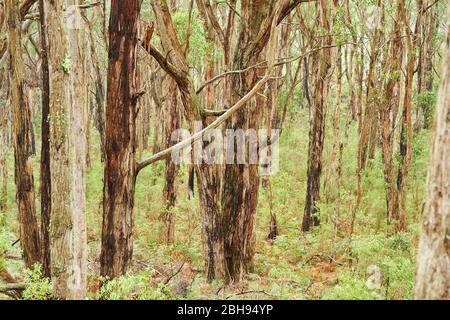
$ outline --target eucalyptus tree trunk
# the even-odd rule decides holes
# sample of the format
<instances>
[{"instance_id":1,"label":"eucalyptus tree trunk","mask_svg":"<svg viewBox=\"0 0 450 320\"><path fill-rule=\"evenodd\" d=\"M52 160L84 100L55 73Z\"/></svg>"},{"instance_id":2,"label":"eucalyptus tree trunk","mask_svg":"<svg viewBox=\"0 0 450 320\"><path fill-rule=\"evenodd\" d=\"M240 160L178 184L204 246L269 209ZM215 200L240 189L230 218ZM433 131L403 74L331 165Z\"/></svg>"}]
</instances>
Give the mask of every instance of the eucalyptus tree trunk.
<instances>
[{"instance_id":1,"label":"eucalyptus tree trunk","mask_svg":"<svg viewBox=\"0 0 450 320\"><path fill-rule=\"evenodd\" d=\"M39 232L36 215L33 169L33 160L31 112L25 92L24 66L21 51L21 27L19 17L19 5L17 1L9 0L6 3L6 13L8 29L8 36L10 64L11 98L13 121L13 137L16 189L17 187L16 198L19 215L20 235L21 245L23 252L25 264L28 267L40 262L40 243Z\"/></svg>"},{"instance_id":2,"label":"eucalyptus tree trunk","mask_svg":"<svg viewBox=\"0 0 450 320\"><path fill-rule=\"evenodd\" d=\"M133 214L136 172L135 150L136 146L136 104L138 99L135 82L137 34L140 9L140 1L132 0L112 0L111 5L109 29L108 79L105 142L106 157L104 175L103 214L102 245L100 261L101 265L101 275L112 278L125 274L131 264L133 249L133 240L134 218Z\"/></svg>"},{"instance_id":3,"label":"eucalyptus tree trunk","mask_svg":"<svg viewBox=\"0 0 450 320\"><path fill-rule=\"evenodd\" d=\"M93 27L91 22L87 22L89 37L89 41L91 57L90 58L92 64L92 68L94 72L95 94L95 100L96 104L95 109L95 126L98 131L100 138L100 149L101 161L104 162L105 158L105 91L103 82L103 78L100 67L100 63L94 37Z\"/></svg>"},{"instance_id":4,"label":"eucalyptus tree trunk","mask_svg":"<svg viewBox=\"0 0 450 320\"><path fill-rule=\"evenodd\" d=\"M81 142L79 136L83 137L83 132L79 132L78 106L79 101L75 99L73 90L79 90L79 83L77 79L79 75L80 61L76 52L79 48L72 38L79 22L77 15L78 2L71 2L73 6L70 12L69 20L65 19L68 8L64 0L56 0L46 3L46 22L48 34L50 82L50 103L49 112L50 134L51 198L50 234L51 250L51 275L53 286L53 296L58 299L85 299L85 264L82 253L85 248L85 244L83 240L84 229L80 220L84 220L84 196L79 189L82 185L82 178L79 174L78 168L85 165L80 158L80 146L73 146ZM69 41L68 26L71 30Z\"/></svg>"},{"instance_id":5,"label":"eucalyptus tree trunk","mask_svg":"<svg viewBox=\"0 0 450 320\"><path fill-rule=\"evenodd\" d=\"M255 253L255 237L256 215L258 200L260 180L258 164L250 163L250 155L248 151L251 147L246 147L244 156L246 160L244 164L239 164L237 157L233 160L233 164L225 164L221 203L222 211L222 226L224 241L225 268L228 282L237 282L242 280L245 274L253 271L253 257ZM275 54L274 49L267 46L270 38L276 39L274 34L275 30L265 32L267 38L259 38L261 30L281 20L280 7L269 1L249 1L241 4L241 23L237 45L235 49L233 65L233 70L243 70L262 61L268 60ZM244 108L236 113L227 125L228 129L239 130L244 130L252 129L258 131L260 123L260 115L263 103L261 95L250 100ZM256 83L261 74L260 70L254 68L241 74L233 76L232 87L232 101L236 102L250 90ZM227 141L234 145L235 151L239 152L238 145L235 141ZM250 146L251 141L245 139L245 143Z\"/></svg>"},{"instance_id":6,"label":"eucalyptus tree trunk","mask_svg":"<svg viewBox=\"0 0 450 320\"><path fill-rule=\"evenodd\" d=\"M380 106L380 126L382 149L382 157L384 172L384 178L386 185L386 196L387 218L388 222L399 219L398 191L395 177L395 173L397 168L394 159L394 136L398 111L400 108L400 85L402 62L403 52L401 14L402 8L399 2L397 6L396 18L393 24L392 37L390 47L390 51L388 55L388 66L386 71L390 76L384 88L385 93L383 102Z\"/></svg>"},{"instance_id":7,"label":"eucalyptus tree trunk","mask_svg":"<svg viewBox=\"0 0 450 320\"><path fill-rule=\"evenodd\" d=\"M440 88L438 98L434 134L427 180L427 188L425 204L423 212L422 229L417 260L417 268L414 295L414 299L435 299L450 300L450 250L449 241L450 219L450 188L449 184L450 168L450 53L450 5L448 5L446 25L447 33L443 58Z\"/></svg>"},{"instance_id":8,"label":"eucalyptus tree trunk","mask_svg":"<svg viewBox=\"0 0 450 320\"><path fill-rule=\"evenodd\" d=\"M403 24L405 28L407 48L406 53L407 53L405 79L404 90L403 107L401 120L400 143L399 147L400 153L400 163L397 176L397 185L399 197L399 214L396 229L398 231L406 231L407 207L406 209L407 197L407 191L409 172L412 159L413 137L412 109L413 79L417 58L414 49L418 39L418 32L422 22L423 13L419 10L416 20L414 31L410 33L409 21L403 0L400 0L403 10L402 14L404 19ZM420 8L423 0L418 0Z\"/></svg>"},{"instance_id":9,"label":"eucalyptus tree trunk","mask_svg":"<svg viewBox=\"0 0 450 320\"><path fill-rule=\"evenodd\" d=\"M379 84L376 77L376 65L379 60L379 56L383 32L383 27L385 12L384 0L377 0L377 6L376 17L373 28L373 33L370 46L371 50L369 60L365 106L364 112L362 112L362 88L363 74L361 74L359 79L360 83L361 94L359 102L360 107L358 111L359 124L358 129L359 136L357 156L357 168L356 173L357 183L357 187L355 204L352 210L352 216L351 221L350 234L353 234L357 211L360 207L362 195L362 176L367 162L371 132L373 133L375 121L374 118L377 117L377 110L379 103ZM361 51L361 58L365 54ZM364 66L361 66L361 72Z\"/></svg>"},{"instance_id":10,"label":"eucalyptus tree trunk","mask_svg":"<svg viewBox=\"0 0 450 320\"><path fill-rule=\"evenodd\" d=\"M221 223L221 215L219 207L220 186L220 182L211 165L206 164L201 161L196 161L192 166L197 177L197 182L201 215L202 219L202 233L204 236L204 245L205 267L208 280L225 277L223 258L223 243ZM184 109L184 113L192 133L195 129L195 125L196 121L204 121L200 106L200 100L194 88L192 80L189 74L189 68L186 56L179 42L169 9L165 1L160 0L152 2L152 5L156 20L156 25L161 37L162 46L165 52L171 52L171 64L177 71L166 70L177 83ZM155 55L155 50L152 50L149 43L144 43L144 48L151 54L155 56L160 64L165 68L163 58L159 54Z\"/></svg>"},{"instance_id":11,"label":"eucalyptus tree trunk","mask_svg":"<svg viewBox=\"0 0 450 320\"><path fill-rule=\"evenodd\" d=\"M86 171L88 151L87 125L88 109L88 96L86 87L87 81L87 69L85 56L86 48L85 35L79 10L77 9L74 14L77 15L73 24L69 24L69 48L71 60L70 85L70 97L71 141L72 171L72 248L72 262L73 268L71 276L74 282L68 298L77 299L82 299L86 297L87 275L87 246L86 223ZM80 4L80 0L68 0L68 5L76 7Z\"/></svg>"},{"instance_id":12,"label":"eucalyptus tree trunk","mask_svg":"<svg viewBox=\"0 0 450 320\"><path fill-rule=\"evenodd\" d=\"M6 100L3 99L3 87L5 72L2 67L0 70L0 128L0 144L3 148L0 148L0 212L5 212L7 209L7 188L8 174L6 158L8 147L7 149L8 143L7 139L8 123L7 124L8 116L8 110Z\"/></svg>"},{"instance_id":13,"label":"eucalyptus tree trunk","mask_svg":"<svg viewBox=\"0 0 450 320\"><path fill-rule=\"evenodd\" d=\"M302 231L309 231L311 227L319 225L318 211L317 204L320 198L320 184L322 168L322 155L324 144L327 107L328 91L332 73L331 63L333 54L331 49L322 49L314 57L314 63L317 73L315 86L313 103L311 113L311 121L309 133L308 163L307 166L307 189L304 215L302 225ZM331 31L332 25L331 16L332 12L329 11L329 5L328 1L322 1L317 7L317 17L319 20L319 24L324 30ZM331 37L322 37L320 41L322 46L329 46L333 43Z\"/></svg>"},{"instance_id":14,"label":"eucalyptus tree trunk","mask_svg":"<svg viewBox=\"0 0 450 320\"><path fill-rule=\"evenodd\" d=\"M41 171L40 180L41 204L41 229L42 271L44 276L50 277L51 271L50 235L49 233L51 213L51 186L50 151L50 126L49 119L50 97L49 61L48 58L48 39L46 19L46 13L44 0L39 0L40 28L41 51L42 93L42 102L41 141L41 158L40 167Z\"/></svg>"},{"instance_id":15,"label":"eucalyptus tree trunk","mask_svg":"<svg viewBox=\"0 0 450 320\"><path fill-rule=\"evenodd\" d=\"M164 205L164 212L162 216L165 227L165 241L168 243L174 243L175 223L175 217L173 212L171 211L175 205L177 197L176 182L176 177L178 170L178 165L171 160L173 159L166 159L165 180L163 194L165 202ZM167 120L165 136L165 147L167 148L175 144L177 142L171 140L174 131L180 128L180 119L178 103L178 93L176 84L172 79L169 88L170 100L166 103L168 116L166 118Z\"/></svg>"},{"instance_id":16,"label":"eucalyptus tree trunk","mask_svg":"<svg viewBox=\"0 0 450 320\"><path fill-rule=\"evenodd\" d=\"M419 48L417 71L417 83L418 105L416 113L415 125L414 130L418 131L423 128L427 129L431 127L433 118L433 104L430 95L433 90L433 68L434 48L433 44L436 28L438 27L439 21L437 17L437 6L434 5L432 0L418 1L418 10L423 10L431 5L433 6L426 11L419 32L420 36L420 40L422 44Z\"/></svg>"}]
</instances>

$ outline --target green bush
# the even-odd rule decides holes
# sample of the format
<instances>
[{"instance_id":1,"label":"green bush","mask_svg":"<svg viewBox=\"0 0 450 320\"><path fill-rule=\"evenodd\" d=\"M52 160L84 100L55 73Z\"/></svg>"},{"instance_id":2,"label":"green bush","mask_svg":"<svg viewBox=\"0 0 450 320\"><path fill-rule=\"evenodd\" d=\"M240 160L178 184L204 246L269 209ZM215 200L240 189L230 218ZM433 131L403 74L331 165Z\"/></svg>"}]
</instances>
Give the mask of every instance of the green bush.
<instances>
[{"instance_id":1,"label":"green bush","mask_svg":"<svg viewBox=\"0 0 450 320\"><path fill-rule=\"evenodd\" d=\"M25 270L26 278L26 288L23 293L23 299L30 300L47 300L51 298L52 292L52 285L49 279L44 277L42 273L41 267L39 264L34 264L33 268Z\"/></svg>"}]
</instances>

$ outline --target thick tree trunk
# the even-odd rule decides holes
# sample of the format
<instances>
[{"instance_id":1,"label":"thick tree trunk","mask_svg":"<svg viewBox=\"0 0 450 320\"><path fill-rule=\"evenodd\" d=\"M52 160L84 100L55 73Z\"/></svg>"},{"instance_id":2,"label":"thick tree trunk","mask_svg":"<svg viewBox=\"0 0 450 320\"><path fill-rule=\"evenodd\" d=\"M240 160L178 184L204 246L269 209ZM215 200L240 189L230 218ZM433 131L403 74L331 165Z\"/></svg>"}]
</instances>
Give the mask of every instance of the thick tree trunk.
<instances>
[{"instance_id":1,"label":"thick tree trunk","mask_svg":"<svg viewBox=\"0 0 450 320\"><path fill-rule=\"evenodd\" d=\"M257 164L250 163L248 151L245 153L246 164L239 164L235 158L234 163L225 165L221 204L224 238L224 252L226 273L228 282L237 282L242 280L245 274L253 270L253 258L255 251L255 240L256 212L258 201L260 178ZM233 70L242 70L263 60L274 55L273 48L267 48L266 56L263 54L270 37L274 42L276 38L272 32L268 32L265 39L258 38L261 30L274 22L278 22L280 11L277 5L272 6L270 1L250 1L241 4L242 18L238 44L235 50L233 66ZM228 129L242 130L253 129L258 133L262 103L261 96L253 99L228 122ZM232 99L235 103L253 87L261 75L260 71L253 69L233 77L232 88L233 95ZM228 141L234 144L235 151L239 150L236 141ZM246 138L246 143L251 143Z\"/></svg>"},{"instance_id":2,"label":"thick tree trunk","mask_svg":"<svg viewBox=\"0 0 450 320\"><path fill-rule=\"evenodd\" d=\"M6 3L8 27L8 33L10 60L10 74L12 94L11 99L13 111L13 125L14 137L13 141L15 164L16 199L18 206L21 244L24 256L24 260L27 267L31 267L35 263L40 263L40 244L39 231L36 218L36 213L32 155L33 157L31 113L25 93L24 68L21 52L21 33L19 15L19 4L13 0L8 0Z\"/></svg>"},{"instance_id":3,"label":"thick tree trunk","mask_svg":"<svg viewBox=\"0 0 450 320\"><path fill-rule=\"evenodd\" d=\"M81 178L78 172L79 165L86 165L79 160L81 146L74 146L74 144L82 143L77 136L84 136L79 131L78 109L75 113L75 109L83 105L76 105L77 101L74 97L74 92L70 90L80 90L78 77L79 75L80 61L77 54L78 47L73 38L74 30L71 31L70 48L67 27L76 28L79 20L75 19L67 24L65 18L66 2L62 0L55 0L48 3L46 8L49 52L48 52L50 76L50 106L49 110L50 132L51 198L50 234L51 250L51 274L53 286L53 296L58 299L81 299L85 297L85 263L82 252L86 249L83 239L84 229L81 222L84 218L84 211L83 207L84 197L79 188L82 184ZM72 10L70 14L78 14Z\"/></svg>"},{"instance_id":4,"label":"thick tree trunk","mask_svg":"<svg viewBox=\"0 0 450 320\"><path fill-rule=\"evenodd\" d=\"M41 138L42 142L41 147L41 158L40 167L41 171L40 180L41 202L41 229L42 271L44 276L50 277L51 273L50 248L50 236L49 232L51 215L51 183L50 160L50 130L49 119L50 97L49 60L48 62L48 38L46 20L46 13L44 0L39 0L40 26L41 50L41 58L42 62L41 66L42 78L42 109Z\"/></svg>"},{"instance_id":5,"label":"thick tree trunk","mask_svg":"<svg viewBox=\"0 0 450 320\"><path fill-rule=\"evenodd\" d=\"M450 5L447 10L447 34L441 76L441 82L436 111L437 117L435 128L427 181L427 191L423 215L422 231L420 240L417 264L416 280L414 294L414 299L437 299L450 300L450 248L449 241L450 219L450 188L449 184L450 168L450 50Z\"/></svg>"},{"instance_id":6,"label":"thick tree trunk","mask_svg":"<svg viewBox=\"0 0 450 320\"><path fill-rule=\"evenodd\" d=\"M196 174L202 222L202 232L204 239L204 245L205 267L207 271L207 279L210 281L216 278L223 278L225 275L224 271L223 244L221 221L221 214L219 208L220 182L211 165L205 164L201 161L197 161L192 167ZM195 121L204 121L200 107L200 101L189 75L189 70L185 55L178 40L167 3L163 1L153 1L152 6L155 14L158 31L161 35L166 35L161 38L162 44L165 51L173 53L171 61L179 73L171 75L177 83L180 93L186 117L192 132L195 128ZM144 43L144 46L150 54L149 45Z\"/></svg>"},{"instance_id":7,"label":"thick tree trunk","mask_svg":"<svg viewBox=\"0 0 450 320\"><path fill-rule=\"evenodd\" d=\"M86 45L84 29L81 23L81 14L80 17L80 24L71 25L69 29L69 46L72 66L70 75L71 135L71 145L73 161L72 164L72 221L73 225L72 236L72 251L73 258L72 287L69 298L74 299L84 299L86 295L87 277L87 246L86 223L86 171L88 151L87 129L88 97L86 87L87 72L85 54ZM74 6L79 6L79 0L68 0L68 4Z\"/></svg>"},{"instance_id":8,"label":"thick tree trunk","mask_svg":"<svg viewBox=\"0 0 450 320\"><path fill-rule=\"evenodd\" d=\"M136 53L138 22L140 11L140 1L132 0L112 0L109 27L109 57L105 147L106 155L104 181L102 242L101 257L101 275L112 278L126 273L131 263L133 248L133 236L134 220L133 213L136 173L135 148L136 130L135 126L137 97L135 83Z\"/></svg>"}]
</instances>

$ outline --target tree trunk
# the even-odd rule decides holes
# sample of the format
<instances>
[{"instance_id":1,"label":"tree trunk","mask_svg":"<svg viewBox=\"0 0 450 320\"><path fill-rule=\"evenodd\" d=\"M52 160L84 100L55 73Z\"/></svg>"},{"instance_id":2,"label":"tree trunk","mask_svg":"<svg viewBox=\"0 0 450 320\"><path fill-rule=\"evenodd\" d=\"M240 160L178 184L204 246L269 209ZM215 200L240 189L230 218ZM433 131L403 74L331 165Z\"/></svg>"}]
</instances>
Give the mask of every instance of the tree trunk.
<instances>
[{"instance_id":1,"label":"tree trunk","mask_svg":"<svg viewBox=\"0 0 450 320\"><path fill-rule=\"evenodd\" d=\"M94 71L95 93L96 108L95 111L95 126L99 133L100 139L100 143L101 161L104 162L105 158L105 92L103 83L103 79L100 68L100 62L98 58L97 50L95 45L93 33L93 28L91 22L87 22L89 29L89 40L91 57L92 67Z\"/></svg>"},{"instance_id":2,"label":"tree trunk","mask_svg":"<svg viewBox=\"0 0 450 320\"><path fill-rule=\"evenodd\" d=\"M449 241L450 219L450 189L449 185L450 167L450 49L450 5L447 10L447 36L445 42L445 50L443 56L440 91L438 97L435 128L427 181L427 190L425 204L423 212L423 221L417 261L417 267L414 299L435 299L450 300L450 248Z\"/></svg>"},{"instance_id":3,"label":"tree trunk","mask_svg":"<svg viewBox=\"0 0 450 320\"><path fill-rule=\"evenodd\" d=\"M394 159L394 137L397 113L400 108L400 85L402 57L403 56L401 24L401 6L397 5L396 19L393 25L393 36L390 49L390 55L388 55L390 63L387 72L391 75L384 89L385 95L383 102L380 106L380 113L382 152L382 157L384 172L384 178L386 185L386 196L387 218L388 222L399 219L398 191L395 178L396 165Z\"/></svg>"},{"instance_id":4,"label":"tree trunk","mask_svg":"<svg viewBox=\"0 0 450 320\"><path fill-rule=\"evenodd\" d=\"M192 166L197 176L197 183L199 195L200 208L202 220L202 234L204 238L204 245L205 267L207 271L207 279L210 281L217 277L221 278L225 276L223 258L223 243L221 223L221 214L219 208L220 182L211 165L205 164L202 161L198 161ZM161 39L164 51L173 53L171 56L172 64L178 70L177 74L170 74L177 83L184 109L191 131L195 129L195 122L205 120L201 114L200 101L189 75L188 62L179 42L172 20L169 9L165 1L154 1L152 4L156 19L157 28L160 35L165 35ZM144 43L144 47L150 54L149 45Z\"/></svg>"},{"instance_id":5,"label":"tree trunk","mask_svg":"<svg viewBox=\"0 0 450 320\"><path fill-rule=\"evenodd\" d=\"M0 143L3 147L0 150L0 212L6 212L7 208L7 186L8 174L6 158L7 149L8 143L7 139L8 123L8 113L7 105L5 100L3 100L2 88L4 81L4 77L5 73L3 67L0 70L0 97L2 102L0 106Z\"/></svg>"},{"instance_id":6,"label":"tree trunk","mask_svg":"<svg viewBox=\"0 0 450 320\"><path fill-rule=\"evenodd\" d=\"M73 287L70 292L69 298L74 299L83 299L86 297L87 275L87 246L86 223L86 171L88 152L87 127L88 97L86 88L87 80L87 73L85 54L86 48L85 35L80 19L80 24L69 25L69 47L72 67L70 74L70 102L71 108L70 112L71 124L71 145L73 161L72 164L72 229L72 254L73 258L72 283ZM68 5L77 6L80 4L79 0L68 0Z\"/></svg>"},{"instance_id":7,"label":"tree trunk","mask_svg":"<svg viewBox=\"0 0 450 320\"><path fill-rule=\"evenodd\" d=\"M81 299L85 297L85 284L83 271L85 267L81 252L85 249L83 239L84 231L80 220L84 219L83 198L78 187L80 177L78 173L80 147L75 145L81 142L75 139L76 135L83 135L78 130L78 120L74 113L75 108L80 107L74 98L74 94L70 89L79 90L80 88L74 86L80 83L73 80L78 78L80 61L74 52L78 49L72 38L69 45L67 28L77 28L78 21L75 16L71 16L74 20L66 24L65 12L67 8L65 1L55 0L48 3L46 22L48 33L50 84L50 106L49 110L50 132L51 200L50 232L51 252L51 274L53 286L53 296L58 299ZM69 13L76 16L75 9ZM73 131L72 126L77 130Z\"/></svg>"},{"instance_id":8,"label":"tree trunk","mask_svg":"<svg viewBox=\"0 0 450 320\"><path fill-rule=\"evenodd\" d=\"M40 180L41 202L41 230L42 272L45 277L50 277L51 273L50 248L50 236L49 232L51 215L51 182L50 159L50 130L49 119L50 97L49 60L48 62L48 38L46 20L46 13L44 0L39 0L40 26L41 50L41 58L42 62L41 66L42 78L42 110L41 133L41 160L40 165L41 173Z\"/></svg>"},{"instance_id":9,"label":"tree trunk","mask_svg":"<svg viewBox=\"0 0 450 320\"><path fill-rule=\"evenodd\" d=\"M175 181L178 170L178 166L170 159L166 159L165 178L165 183L163 193L165 201L164 207L165 211L162 215L163 221L165 225L165 241L168 243L174 243L175 219L174 215L171 210L175 205L177 196L176 185L176 181ZM172 133L176 130L180 128L180 120L178 104L178 92L175 82L171 80L171 84L169 87L169 91L171 98L166 105L167 105L168 116L167 117L166 133L165 137L166 141L165 147L167 148L175 144L177 141L171 141Z\"/></svg>"},{"instance_id":10,"label":"tree trunk","mask_svg":"<svg viewBox=\"0 0 450 320\"><path fill-rule=\"evenodd\" d=\"M322 155L324 143L327 107L328 91L329 82L332 74L331 61L332 63L332 53L331 49L325 49L318 52L314 58L317 69L317 74L314 92L314 98L311 113L311 121L309 135L308 164L307 167L307 190L304 214L302 225L302 231L309 231L313 225L315 226L319 225L317 202L320 200L320 182L322 167ZM322 1L317 8L317 15L320 24L324 30L331 31L330 13L328 8L327 1ZM322 46L328 46L332 44L332 37L322 37Z\"/></svg>"},{"instance_id":11,"label":"tree trunk","mask_svg":"<svg viewBox=\"0 0 450 320\"><path fill-rule=\"evenodd\" d=\"M40 262L40 243L39 232L36 217L33 168L32 155L33 157L31 113L25 93L24 68L21 52L21 29L19 17L19 5L17 1L11 0L6 1L10 62L10 74L12 94L11 99L13 111L13 125L14 137L13 141L15 165L16 199L18 205L21 245L23 252L25 264L28 267Z\"/></svg>"},{"instance_id":12,"label":"tree trunk","mask_svg":"<svg viewBox=\"0 0 450 320\"><path fill-rule=\"evenodd\" d=\"M132 0L112 0L109 27L109 55L108 80L105 147L106 153L104 180L102 244L100 263L102 276L113 278L126 273L131 263L133 248L133 237L134 219L133 214L136 171L135 151L136 129L136 104L137 100L135 84L136 53L138 22L140 11L140 1Z\"/></svg>"},{"instance_id":13,"label":"tree trunk","mask_svg":"<svg viewBox=\"0 0 450 320\"><path fill-rule=\"evenodd\" d=\"M412 114L412 99L413 79L416 60L416 55L414 51L414 46L418 39L418 31L420 27L422 18L422 11L419 12L416 20L414 33L410 35L409 22L403 0L400 0L403 10L403 22L407 35L407 58L404 93L403 106L401 122L400 145L400 165L398 169L397 180L397 185L399 196L399 216L396 228L397 231L406 231L406 203L409 172L412 156L413 131ZM424 0L419 0L420 4Z\"/></svg>"},{"instance_id":14,"label":"tree trunk","mask_svg":"<svg viewBox=\"0 0 450 320\"><path fill-rule=\"evenodd\" d=\"M359 104L361 107L359 110L359 122L358 130L359 136L357 156L357 169L356 173L357 177L357 187L355 204L352 210L352 217L351 221L350 234L353 234L356 215L360 205L362 196L362 175L367 163L370 134L374 129L374 118L377 117L377 108L379 104L379 93L377 92L379 85L376 81L376 64L378 60L380 46L380 42L382 41L384 17L384 4L383 0L377 0L377 14L379 14L373 26L374 29L371 41L371 50L368 69L366 95L366 103L364 112L364 116L362 116L362 96L360 96ZM362 91L362 84L363 76L361 73L360 78L360 87ZM365 54L361 51L361 58ZM361 72L363 69L361 65Z\"/></svg>"}]
</instances>

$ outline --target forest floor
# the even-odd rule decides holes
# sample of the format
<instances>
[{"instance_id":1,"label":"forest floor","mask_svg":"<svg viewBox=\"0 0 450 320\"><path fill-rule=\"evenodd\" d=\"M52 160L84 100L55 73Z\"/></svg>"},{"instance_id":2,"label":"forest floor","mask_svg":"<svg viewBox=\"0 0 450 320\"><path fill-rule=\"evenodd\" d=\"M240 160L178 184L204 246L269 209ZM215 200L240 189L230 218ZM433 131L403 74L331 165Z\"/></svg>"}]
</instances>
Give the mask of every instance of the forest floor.
<instances>
[{"instance_id":1,"label":"forest floor","mask_svg":"<svg viewBox=\"0 0 450 320\"><path fill-rule=\"evenodd\" d=\"M269 204L270 194L269 189L261 188L258 211L255 271L238 285L225 287L221 281L207 282L203 273L201 226L197 199L187 200L187 175L183 168L178 176L178 202L173 211L176 217L175 244L167 245L161 242L162 225L158 217L163 210L162 192L164 183L164 162L158 163L144 170L138 178L135 202L136 225L133 267L129 274L98 289L100 240L102 217L103 166L100 160L96 132L92 131L90 162L87 178L87 204L89 263L89 298L122 299L375 299L410 299L412 293L419 225L426 174L430 133L424 130L415 137L408 196L408 232L396 235L386 221L384 183L380 149L376 152L375 160L370 161L363 178L363 196L361 208L357 212L354 236L349 238L350 224L355 195L355 166L357 138L355 125L350 126L348 142L344 150L340 214L338 221L338 235L336 245L332 245L337 190L335 186L336 172L323 171L322 182L331 181L323 193L320 209L321 226L306 234L300 231L306 191L306 170L308 147L308 125L307 112L302 112L298 119L288 124L282 135L280 145L280 171L270 178L273 197L273 211L278 218L279 236L273 241L267 239L270 222ZM13 157L10 153L9 161L8 212L0 214L0 249L7 252L6 268L20 280L25 277L18 244L11 246L17 239L17 224L9 223L18 219L14 199ZM331 146L329 142L324 152L324 168L329 168ZM330 127L325 141L332 141ZM39 176L34 176L38 198L38 186ZM39 166L36 158L36 173Z\"/></svg>"}]
</instances>

